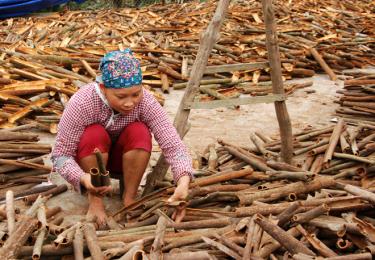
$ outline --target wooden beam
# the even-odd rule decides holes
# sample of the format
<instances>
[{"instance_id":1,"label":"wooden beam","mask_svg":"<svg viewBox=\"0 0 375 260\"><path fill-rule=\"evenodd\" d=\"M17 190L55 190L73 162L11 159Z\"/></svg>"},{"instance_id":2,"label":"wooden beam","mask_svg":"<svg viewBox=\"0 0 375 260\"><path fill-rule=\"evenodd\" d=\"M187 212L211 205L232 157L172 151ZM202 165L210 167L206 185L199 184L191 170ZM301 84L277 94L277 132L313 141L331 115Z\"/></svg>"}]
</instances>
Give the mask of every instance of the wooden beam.
<instances>
[{"instance_id":1,"label":"wooden beam","mask_svg":"<svg viewBox=\"0 0 375 260\"><path fill-rule=\"evenodd\" d=\"M255 97L239 98L231 99L219 100L204 102L189 102L185 105L185 109L212 109L220 107L228 107L242 105L250 104L265 103L270 103L278 101L282 101L286 100L285 95L277 94L272 94L274 95L260 96Z\"/></svg>"},{"instance_id":2,"label":"wooden beam","mask_svg":"<svg viewBox=\"0 0 375 260\"><path fill-rule=\"evenodd\" d=\"M215 13L205 32L203 33L196 59L193 65L189 80L184 94L175 117L174 124L180 136L182 137L187 125L190 111L185 109L185 104L193 101L196 94L199 91L200 81L207 66L208 59L215 43L219 38L220 29L225 17L230 1L231 0L219 0ZM147 176L147 180L143 195L150 193L154 188L156 181L163 179L169 167L169 166L165 160L164 156L161 156L158 161L152 172Z\"/></svg>"},{"instance_id":3,"label":"wooden beam","mask_svg":"<svg viewBox=\"0 0 375 260\"><path fill-rule=\"evenodd\" d=\"M210 74L226 72L241 71L246 71L262 69L269 67L269 63L267 62L255 62L253 63L245 63L231 64L219 65L207 66L204 72L204 74Z\"/></svg>"},{"instance_id":4,"label":"wooden beam","mask_svg":"<svg viewBox=\"0 0 375 260\"><path fill-rule=\"evenodd\" d=\"M280 57L276 27L274 12L272 4L272 0L262 0L263 11L266 31L266 44L271 71L272 86L274 94L285 94L283 86ZM293 147L292 132L291 123L287 109L285 101L275 101L275 108L280 130L281 142L281 157L284 162L291 163L293 155Z\"/></svg>"}]
</instances>

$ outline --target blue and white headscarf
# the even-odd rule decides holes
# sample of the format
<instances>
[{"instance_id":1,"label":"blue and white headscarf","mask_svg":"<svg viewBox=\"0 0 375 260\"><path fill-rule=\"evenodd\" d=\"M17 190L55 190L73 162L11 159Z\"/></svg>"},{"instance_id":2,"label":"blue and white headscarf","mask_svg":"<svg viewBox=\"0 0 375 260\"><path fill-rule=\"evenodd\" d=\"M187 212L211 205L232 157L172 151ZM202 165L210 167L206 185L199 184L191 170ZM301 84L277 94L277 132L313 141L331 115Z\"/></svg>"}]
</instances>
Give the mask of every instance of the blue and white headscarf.
<instances>
[{"instance_id":1,"label":"blue and white headscarf","mask_svg":"<svg viewBox=\"0 0 375 260\"><path fill-rule=\"evenodd\" d=\"M102 76L97 77L97 81L104 84L105 88L128 88L142 83L142 74L141 70L140 63L137 58L134 57L132 51L128 48L123 51L113 51L106 54L102 59L99 67L102 73Z\"/></svg>"}]
</instances>

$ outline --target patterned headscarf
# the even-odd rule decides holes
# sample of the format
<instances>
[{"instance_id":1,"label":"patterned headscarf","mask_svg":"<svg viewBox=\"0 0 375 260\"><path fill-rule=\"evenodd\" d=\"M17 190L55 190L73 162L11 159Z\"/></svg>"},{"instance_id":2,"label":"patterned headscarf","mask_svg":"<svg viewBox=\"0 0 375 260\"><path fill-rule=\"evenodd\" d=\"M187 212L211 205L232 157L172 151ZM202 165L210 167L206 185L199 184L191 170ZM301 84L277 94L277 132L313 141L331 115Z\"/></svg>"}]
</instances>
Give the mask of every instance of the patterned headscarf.
<instances>
[{"instance_id":1,"label":"patterned headscarf","mask_svg":"<svg viewBox=\"0 0 375 260\"><path fill-rule=\"evenodd\" d=\"M141 70L140 63L133 55L131 50L128 48L123 51L113 51L106 54L102 59L99 67L102 73L102 76L97 77L97 81L104 84L106 88L128 88L142 83L142 74Z\"/></svg>"}]
</instances>

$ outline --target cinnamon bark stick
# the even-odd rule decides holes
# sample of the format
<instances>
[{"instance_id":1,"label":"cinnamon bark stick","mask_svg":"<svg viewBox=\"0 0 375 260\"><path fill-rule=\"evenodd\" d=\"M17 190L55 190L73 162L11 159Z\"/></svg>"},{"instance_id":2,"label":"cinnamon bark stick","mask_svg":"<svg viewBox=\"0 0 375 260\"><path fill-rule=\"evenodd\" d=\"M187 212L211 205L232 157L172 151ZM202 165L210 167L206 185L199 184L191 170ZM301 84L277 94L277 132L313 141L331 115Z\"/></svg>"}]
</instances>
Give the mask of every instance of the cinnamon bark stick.
<instances>
[{"instance_id":1,"label":"cinnamon bark stick","mask_svg":"<svg viewBox=\"0 0 375 260\"><path fill-rule=\"evenodd\" d=\"M40 193L38 193L24 197L23 200L27 206L33 203L38 197L40 195L44 197L44 196L48 196L50 195L54 196L64 192L67 191L68 188L66 184L62 184L56 187Z\"/></svg>"},{"instance_id":2,"label":"cinnamon bark stick","mask_svg":"<svg viewBox=\"0 0 375 260\"><path fill-rule=\"evenodd\" d=\"M332 70L324 60L323 58L318 52L315 48L310 48L310 51L313 56L315 59L323 69L329 76L331 80L335 81L337 80L337 76L335 74Z\"/></svg>"},{"instance_id":3,"label":"cinnamon bark stick","mask_svg":"<svg viewBox=\"0 0 375 260\"><path fill-rule=\"evenodd\" d=\"M248 205L253 203L253 201L261 199L269 199L276 200L289 194L294 192L295 194L306 193L324 188L327 188L335 185L335 182L333 178L320 177L315 179L309 183L298 182L286 185L282 187L258 192L254 194L248 195L239 195L240 201L242 205Z\"/></svg>"},{"instance_id":4,"label":"cinnamon bark stick","mask_svg":"<svg viewBox=\"0 0 375 260\"><path fill-rule=\"evenodd\" d=\"M83 228L83 232L89 249L91 254L91 258L94 260L100 260L104 259L103 253L102 253L101 249L98 244L97 238L93 224L89 223L86 223Z\"/></svg>"},{"instance_id":5,"label":"cinnamon bark stick","mask_svg":"<svg viewBox=\"0 0 375 260\"><path fill-rule=\"evenodd\" d=\"M166 229L168 221L164 216L160 216L158 221L156 225L155 236L154 242L153 243L151 247L150 254L151 259L156 259L154 260L162 259L162 248L164 244L164 236Z\"/></svg>"},{"instance_id":6,"label":"cinnamon bark stick","mask_svg":"<svg viewBox=\"0 0 375 260\"><path fill-rule=\"evenodd\" d=\"M79 260L83 260L84 258L84 248L83 237L82 226L78 226L80 227L77 227L74 235L73 243L74 255L74 259Z\"/></svg>"},{"instance_id":7,"label":"cinnamon bark stick","mask_svg":"<svg viewBox=\"0 0 375 260\"><path fill-rule=\"evenodd\" d=\"M322 256L327 257L333 257L338 255L332 250L328 247L315 236L312 236L314 235L308 233L301 225L297 225L296 228L309 242Z\"/></svg>"},{"instance_id":8,"label":"cinnamon bark stick","mask_svg":"<svg viewBox=\"0 0 375 260\"><path fill-rule=\"evenodd\" d=\"M261 226L264 231L268 233L276 240L282 245L292 254L296 254L301 253L313 256L316 254L309 249L302 243L289 234L279 227L277 225L273 224L261 215L257 214L254 220L257 224Z\"/></svg>"},{"instance_id":9,"label":"cinnamon bark stick","mask_svg":"<svg viewBox=\"0 0 375 260\"><path fill-rule=\"evenodd\" d=\"M32 217L28 216L24 216L21 221L20 220L16 228L6 241L0 250L0 258L3 259L13 259L18 257L21 248L26 242L28 238L37 227L38 223L38 220Z\"/></svg>"},{"instance_id":10,"label":"cinnamon bark stick","mask_svg":"<svg viewBox=\"0 0 375 260\"><path fill-rule=\"evenodd\" d=\"M345 124L343 119L340 119L334 129L330 138L329 144L324 156L324 161L323 161L327 166L327 164L331 159L333 155L334 150L339 140L341 134L343 130Z\"/></svg>"},{"instance_id":11,"label":"cinnamon bark stick","mask_svg":"<svg viewBox=\"0 0 375 260\"><path fill-rule=\"evenodd\" d=\"M10 235L14 232L15 228L15 217L14 200L14 196L13 191L9 190L6 193L6 213L7 221L8 235Z\"/></svg>"}]
</instances>

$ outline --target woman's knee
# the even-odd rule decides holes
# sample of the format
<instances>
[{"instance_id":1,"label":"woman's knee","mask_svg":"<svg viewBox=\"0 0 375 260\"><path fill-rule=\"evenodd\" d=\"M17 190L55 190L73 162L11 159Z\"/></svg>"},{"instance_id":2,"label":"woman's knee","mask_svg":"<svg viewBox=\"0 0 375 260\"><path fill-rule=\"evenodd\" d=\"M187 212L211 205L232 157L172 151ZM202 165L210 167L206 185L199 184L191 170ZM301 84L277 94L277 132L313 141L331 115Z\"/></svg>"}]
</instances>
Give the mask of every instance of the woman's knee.
<instances>
[{"instance_id":1,"label":"woman's knee","mask_svg":"<svg viewBox=\"0 0 375 260\"><path fill-rule=\"evenodd\" d=\"M93 152L95 148L97 148L102 152L108 152L110 148L111 142L109 135L106 130L102 125L98 124L94 124L85 128L85 129L81 137L80 142L78 146L78 155L77 153L78 158L82 158L89 155Z\"/></svg>"},{"instance_id":2,"label":"woman's knee","mask_svg":"<svg viewBox=\"0 0 375 260\"><path fill-rule=\"evenodd\" d=\"M123 147L123 151L126 152L130 150L137 149L142 149L151 152L152 148L152 137L149 129L144 123L140 122L135 122L130 124L124 129L124 130L121 135L119 140Z\"/></svg>"}]
</instances>

